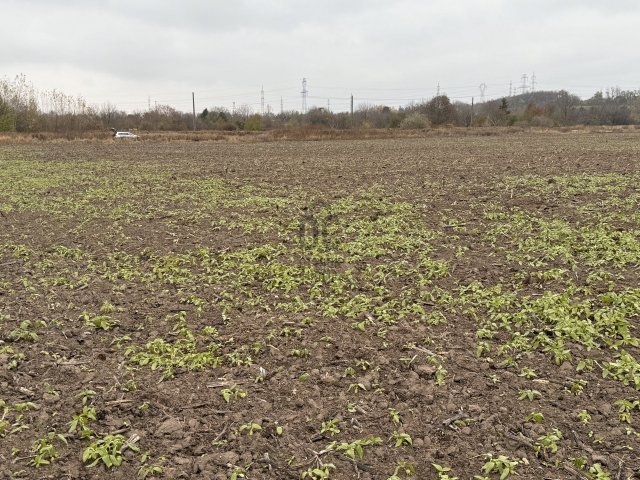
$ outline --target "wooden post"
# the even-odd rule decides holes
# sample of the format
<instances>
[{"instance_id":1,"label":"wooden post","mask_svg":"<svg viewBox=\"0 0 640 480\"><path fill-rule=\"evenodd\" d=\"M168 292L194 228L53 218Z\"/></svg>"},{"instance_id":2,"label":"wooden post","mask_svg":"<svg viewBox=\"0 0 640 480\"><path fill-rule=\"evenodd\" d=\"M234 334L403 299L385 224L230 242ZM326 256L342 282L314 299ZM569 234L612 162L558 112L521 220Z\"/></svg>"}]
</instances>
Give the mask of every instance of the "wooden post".
<instances>
[{"instance_id":1,"label":"wooden post","mask_svg":"<svg viewBox=\"0 0 640 480\"><path fill-rule=\"evenodd\" d=\"M193 129L195 132L196 128L196 121L195 102L195 96L194 92L192 92L192 96L193 114Z\"/></svg>"},{"instance_id":2,"label":"wooden post","mask_svg":"<svg viewBox=\"0 0 640 480\"><path fill-rule=\"evenodd\" d=\"M474 109L474 97L472 97L471 110L470 127L474 126L473 125Z\"/></svg>"},{"instance_id":3,"label":"wooden post","mask_svg":"<svg viewBox=\"0 0 640 480\"><path fill-rule=\"evenodd\" d=\"M351 115L352 129L354 126L354 117L353 98L353 94L351 94L350 101L350 111Z\"/></svg>"}]
</instances>

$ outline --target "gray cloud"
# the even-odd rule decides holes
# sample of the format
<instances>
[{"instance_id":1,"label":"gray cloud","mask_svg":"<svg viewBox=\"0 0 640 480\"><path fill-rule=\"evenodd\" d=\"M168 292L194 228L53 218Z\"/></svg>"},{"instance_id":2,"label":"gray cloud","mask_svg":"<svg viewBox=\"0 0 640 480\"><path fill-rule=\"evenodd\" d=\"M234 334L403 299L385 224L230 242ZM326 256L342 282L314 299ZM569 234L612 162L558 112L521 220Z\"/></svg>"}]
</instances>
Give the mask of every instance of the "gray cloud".
<instances>
[{"instance_id":1,"label":"gray cloud","mask_svg":"<svg viewBox=\"0 0 640 480\"><path fill-rule=\"evenodd\" d=\"M264 84L268 104L279 105L281 95L287 109L299 106L300 77L307 76L313 101L323 105L329 97L338 109L352 91L365 101L397 104L434 95L437 82L450 96L464 98L479 94L477 84L488 83L487 94L505 95L510 80L519 85L522 72L536 72L540 88L566 88L586 96L601 87L617 85L627 88L640 88L640 78L635 50L640 38L636 27L640 18L640 3L635 1L555 0L420 1L416 0L382 1L242 0L233 2L124 0L82 1L10 0L3 2L3 27L0 31L0 75L26 74L39 89L58 89L71 94L82 94L92 103L110 100L126 109L143 108L148 98L187 109L190 92L195 90L206 104L258 103L260 86Z\"/></svg>"}]
</instances>

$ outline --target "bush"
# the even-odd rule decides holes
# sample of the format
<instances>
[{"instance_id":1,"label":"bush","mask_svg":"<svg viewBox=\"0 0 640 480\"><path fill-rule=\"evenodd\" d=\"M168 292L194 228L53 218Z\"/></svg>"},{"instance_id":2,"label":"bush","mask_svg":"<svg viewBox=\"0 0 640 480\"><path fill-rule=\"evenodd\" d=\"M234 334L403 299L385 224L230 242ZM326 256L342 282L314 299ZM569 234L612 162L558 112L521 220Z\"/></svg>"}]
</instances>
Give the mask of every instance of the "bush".
<instances>
[{"instance_id":1,"label":"bush","mask_svg":"<svg viewBox=\"0 0 640 480\"><path fill-rule=\"evenodd\" d=\"M399 128L404 129L422 129L430 127L430 122L428 118L423 114L415 112L409 115L402 120L399 125Z\"/></svg>"},{"instance_id":2,"label":"bush","mask_svg":"<svg viewBox=\"0 0 640 480\"><path fill-rule=\"evenodd\" d=\"M8 104L0 97L0 132L6 132L15 131L15 126L16 120L14 111L10 108Z\"/></svg>"},{"instance_id":3,"label":"bush","mask_svg":"<svg viewBox=\"0 0 640 480\"><path fill-rule=\"evenodd\" d=\"M7 111L6 113L0 113L0 132L10 132L15 130L15 117L12 113Z\"/></svg>"},{"instance_id":4,"label":"bush","mask_svg":"<svg viewBox=\"0 0 640 480\"><path fill-rule=\"evenodd\" d=\"M249 117L246 121L244 125L244 129L248 131L258 131L262 130L262 120L260 115L258 114L254 114Z\"/></svg>"}]
</instances>

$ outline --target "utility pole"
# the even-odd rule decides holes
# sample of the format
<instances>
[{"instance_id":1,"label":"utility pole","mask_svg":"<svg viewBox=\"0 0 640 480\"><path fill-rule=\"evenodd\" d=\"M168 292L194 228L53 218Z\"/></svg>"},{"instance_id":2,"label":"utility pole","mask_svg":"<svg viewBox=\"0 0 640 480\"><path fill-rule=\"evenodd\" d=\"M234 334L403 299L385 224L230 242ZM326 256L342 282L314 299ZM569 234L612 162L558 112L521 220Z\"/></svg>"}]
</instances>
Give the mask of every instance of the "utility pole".
<instances>
[{"instance_id":1,"label":"utility pole","mask_svg":"<svg viewBox=\"0 0 640 480\"><path fill-rule=\"evenodd\" d=\"M479 86L480 91L481 95L481 102L484 102L485 94L486 88L487 90L487 86L485 83L481 83Z\"/></svg>"},{"instance_id":2,"label":"utility pole","mask_svg":"<svg viewBox=\"0 0 640 480\"><path fill-rule=\"evenodd\" d=\"M302 112L303 114L307 112L307 97L308 93L307 86L307 82L306 78L303 78L302 83Z\"/></svg>"},{"instance_id":3,"label":"utility pole","mask_svg":"<svg viewBox=\"0 0 640 480\"><path fill-rule=\"evenodd\" d=\"M471 113L470 124L471 128L473 126L474 110L474 97L472 97L471 108Z\"/></svg>"},{"instance_id":4,"label":"utility pole","mask_svg":"<svg viewBox=\"0 0 640 480\"><path fill-rule=\"evenodd\" d=\"M261 88L261 113L264 117L264 89L262 85Z\"/></svg>"},{"instance_id":5,"label":"utility pole","mask_svg":"<svg viewBox=\"0 0 640 480\"><path fill-rule=\"evenodd\" d=\"M525 94L527 87L527 82L528 78L527 74L523 74L521 78L522 80L522 86L520 87L522 91L522 94Z\"/></svg>"},{"instance_id":6,"label":"utility pole","mask_svg":"<svg viewBox=\"0 0 640 480\"><path fill-rule=\"evenodd\" d=\"M330 112L331 110L330 103L330 99L327 99L327 112Z\"/></svg>"},{"instance_id":7,"label":"utility pole","mask_svg":"<svg viewBox=\"0 0 640 480\"><path fill-rule=\"evenodd\" d=\"M532 75L531 82L531 92L534 92L535 90L536 78L535 71Z\"/></svg>"},{"instance_id":8,"label":"utility pole","mask_svg":"<svg viewBox=\"0 0 640 480\"><path fill-rule=\"evenodd\" d=\"M232 103L232 115L235 115L235 111L236 103L234 100Z\"/></svg>"},{"instance_id":9,"label":"utility pole","mask_svg":"<svg viewBox=\"0 0 640 480\"><path fill-rule=\"evenodd\" d=\"M282 115L284 111L283 108L283 98L281 95L280 104L280 112Z\"/></svg>"},{"instance_id":10,"label":"utility pole","mask_svg":"<svg viewBox=\"0 0 640 480\"><path fill-rule=\"evenodd\" d=\"M513 95L513 83L514 82L510 81L509 88L509 97L512 97Z\"/></svg>"},{"instance_id":11,"label":"utility pole","mask_svg":"<svg viewBox=\"0 0 640 480\"><path fill-rule=\"evenodd\" d=\"M437 88L437 95L435 96L439 97L440 95L440 84L438 81Z\"/></svg>"},{"instance_id":12,"label":"utility pole","mask_svg":"<svg viewBox=\"0 0 640 480\"><path fill-rule=\"evenodd\" d=\"M351 94L350 101L350 109L352 128L354 125L354 99L353 94Z\"/></svg>"},{"instance_id":13,"label":"utility pole","mask_svg":"<svg viewBox=\"0 0 640 480\"><path fill-rule=\"evenodd\" d=\"M149 112L151 110L150 101L150 96L148 96L148 108Z\"/></svg>"},{"instance_id":14,"label":"utility pole","mask_svg":"<svg viewBox=\"0 0 640 480\"><path fill-rule=\"evenodd\" d=\"M196 121L195 102L195 96L194 92L192 92L192 96L193 114L193 129L195 132L196 128Z\"/></svg>"}]
</instances>

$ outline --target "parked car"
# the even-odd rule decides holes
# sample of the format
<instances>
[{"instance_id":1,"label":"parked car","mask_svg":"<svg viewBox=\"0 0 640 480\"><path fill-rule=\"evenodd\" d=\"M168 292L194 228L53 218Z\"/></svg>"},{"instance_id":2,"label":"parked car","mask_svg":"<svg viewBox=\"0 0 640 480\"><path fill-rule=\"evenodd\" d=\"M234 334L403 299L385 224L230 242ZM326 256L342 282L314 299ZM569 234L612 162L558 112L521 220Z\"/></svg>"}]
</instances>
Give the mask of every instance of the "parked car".
<instances>
[{"instance_id":1,"label":"parked car","mask_svg":"<svg viewBox=\"0 0 640 480\"><path fill-rule=\"evenodd\" d=\"M113 135L114 138L136 139L138 139L138 136L130 132L126 131L116 131Z\"/></svg>"}]
</instances>

